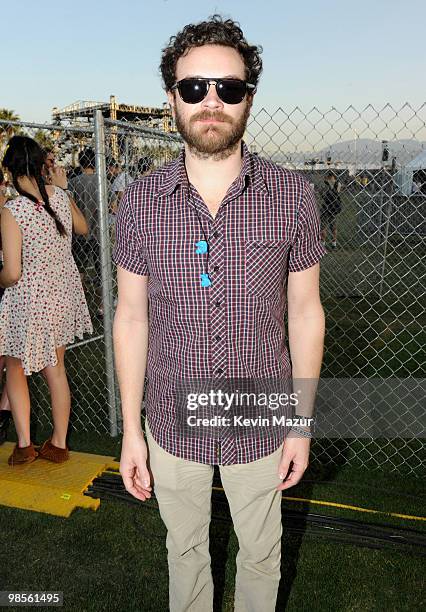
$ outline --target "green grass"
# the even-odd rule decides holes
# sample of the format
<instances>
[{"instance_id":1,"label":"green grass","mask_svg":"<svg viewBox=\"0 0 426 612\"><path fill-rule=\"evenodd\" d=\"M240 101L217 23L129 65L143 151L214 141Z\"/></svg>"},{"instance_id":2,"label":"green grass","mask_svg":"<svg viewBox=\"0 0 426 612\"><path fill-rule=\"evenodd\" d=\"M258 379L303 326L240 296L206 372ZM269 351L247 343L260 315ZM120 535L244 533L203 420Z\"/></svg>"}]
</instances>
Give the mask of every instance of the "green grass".
<instances>
[{"instance_id":1,"label":"green grass","mask_svg":"<svg viewBox=\"0 0 426 612\"><path fill-rule=\"evenodd\" d=\"M351 194L347 192L342 195L343 209L337 220L339 250L330 252L321 260L321 294L327 322L324 361L322 377L410 377L425 378L426 314L422 297L424 293L424 261L426 254L426 245L424 240L394 235L389 236L382 294L380 288L384 251L383 244L376 245L372 237L364 242L357 226L357 214L359 210L370 205L371 196L364 193Z\"/></svg>"},{"instance_id":2,"label":"green grass","mask_svg":"<svg viewBox=\"0 0 426 612\"><path fill-rule=\"evenodd\" d=\"M167 611L167 561L165 543L165 530L157 511L141 504L133 505L115 500L103 500L97 512L78 510L67 519L9 508L0 508L2 539L0 570L2 589L63 590L66 612L100 611L129 612ZM420 523L377 515L366 515L351 511L286 501L284 505L284 531L282 547L282 577L276 611L372 611L390 610L398 612L422 609L425 602L421 582L424 572L423 560L418 557L386 550L371 550L311 537L292 534L285 529L285 509L305 511L409 528L425 529ZM409 514L421 514L424 508L419 480L395 476L391 481L386 473L372 473L347 466L343 468L310 468L303 483L286 493L295 497L307 497ZM237 540L231 526L213 520L211 527L211 555L217 602L214 610L232 611ZM105 440L77 437L72 448L90 449L94 452L105 452ZM112 454L120 448L117 442L110 441L109 449Z\"/></svg>"},{"instance_id":3,"label":"green grass","mask_svg":"<svg viewBox=\"0 0 426 612\"><path fill-rule=\"evenodd\" d=\"M97 512L78 510L66 519L16 509L0 508L0 523L2 527L2 544L0 550L0 580L3 589L63 590L66 611L167 611L167 559L164 539L165 530L157 511L142 504L134 505L116 500L103 500ZM379 514L366 514L357 511L283 499L284 521L282 576L277 611L311 610L315 612L405 610L422 609L424 593L420 585L424 572L422 559L408 553L385 550L372 550L312 537L308 533L301 537L285 530L285 510L307 512L390 526L426 531L426 523ZM424 516L424 489L421 479L395 472L372 470L359 465L343 464L328 465L314 461L300 484L286 492L286 496L331 502L414 516ZM232 611L237 540L231 526L213 520L211 528L212 567L218 599L222 599L222 608L217 604L215 610ZM119 460L121 442L106 435L71 431L69 441L72 450L111 455ZM41 442L49 433L48 429L35 428L36 439ZM356 441L352 453L361 452L366 447L356 449ZM361 455L359 461L368 460Z\"/></svg>"},{"instance_id":4,"label":"green grass","mask_svg":"<svg viewBox=\"0 0 426 612\"><path fill-rule=\"evenodd\" d=\"M14 551L2 571L2 584L4 589L60 590L64 592L64 610L71 612L96 611L150 611L167 612L167 565L163 526L154 512L114 501L103 502L97 512L77 511L68 520L9 509L1 509L4 550ZM277 611L361 611L409 611L424 608L424 595L420 585L424 569L420 559L392 552L370 550L289 535L285 533L283 539L282 581L278 599ZM222 606L215 609L232 612L235 564L237 544L233 530L220 523L211 523L211 550L217 600L222 599Z\"/></svg>"}]
</instances>

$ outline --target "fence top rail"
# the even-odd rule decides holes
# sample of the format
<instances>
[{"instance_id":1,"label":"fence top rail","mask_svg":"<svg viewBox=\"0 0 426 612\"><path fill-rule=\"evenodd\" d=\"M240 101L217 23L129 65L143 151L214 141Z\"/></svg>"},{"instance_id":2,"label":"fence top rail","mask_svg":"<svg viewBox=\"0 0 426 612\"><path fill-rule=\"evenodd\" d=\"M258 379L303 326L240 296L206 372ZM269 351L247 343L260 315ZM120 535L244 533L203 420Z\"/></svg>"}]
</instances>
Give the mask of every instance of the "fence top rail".
<instances>
[{"instance_id":1,"label":"fence top rail","mask_svg":"<svg viewBox=\"0 0 426 612\"><path fill-rule=\"evenodd\" d=\"M171 133L167 133L151 128L144 127L133 123L104 119L106 127L113 126L119 127L118 134L124 135L132 131L137 131L148 137L181 143L182 139L180 135ZM53 124L44 124L31 122L0 119L0 126L17 127L22 127L32 129L81 133L94 133L93 122L85 126L76 126Z\"/></svg>"},{"instance_id":2,"label":"fence top rail","mask_svg":"<svg viewBox=\"0 0 426 612\"><path fill-rule=\"evenodd\" d=\"M163 139L168 141L172 140L181 143L183 138L178 134L173 133L165 132L144 126L131 122L126 122L118 120L105 119L104 122L106 126L115 126L121 128L125 133L129 131L138 131L147 136L158 139Z\"/></svg>"},{"instance_id":3,"label":"fence top rail","mask_svg":"<svg viewBox=\"0 0 426 612\"><path fill-rule=\"evenodd\" d=\"M4 120L0 119L0 125L23 127L40 129L44 129L54 131L63 131L82 132L86 132L93 133L94 130L93 125L83 126L65 126L53 124L42 124L29 122L19 121L14 121Z\"/></svg>"}]
</instances>

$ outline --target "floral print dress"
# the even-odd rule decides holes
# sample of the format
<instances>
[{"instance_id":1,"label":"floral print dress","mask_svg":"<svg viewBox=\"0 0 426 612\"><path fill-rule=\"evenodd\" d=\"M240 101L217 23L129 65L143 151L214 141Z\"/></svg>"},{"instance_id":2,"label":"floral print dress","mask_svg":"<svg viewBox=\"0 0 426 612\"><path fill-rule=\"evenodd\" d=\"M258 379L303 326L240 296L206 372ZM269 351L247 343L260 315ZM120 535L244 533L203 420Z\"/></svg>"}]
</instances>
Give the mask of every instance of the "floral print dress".
<instances>
[{"instance_id":1,"label":"floral print dress","mask_svg":"<svg viewBox=\"0 0 426 612\"><path fill-rule=\"evenodd\" d=\"M79 273L71 251L72 221L69 198L62 189L55 187L54 195L49 198L50 205L66 228L67 236L60 236L54 220L47 212L42 204L37 204L22 195L4 204L18 223L22 236L22 276L16 284L5 289L0 306L0 354L21 359L23 368L26 375L57 364L56 348L74 341L75 337L82 339L85 333L94 333Z\"/></svg>"}]
</instances>

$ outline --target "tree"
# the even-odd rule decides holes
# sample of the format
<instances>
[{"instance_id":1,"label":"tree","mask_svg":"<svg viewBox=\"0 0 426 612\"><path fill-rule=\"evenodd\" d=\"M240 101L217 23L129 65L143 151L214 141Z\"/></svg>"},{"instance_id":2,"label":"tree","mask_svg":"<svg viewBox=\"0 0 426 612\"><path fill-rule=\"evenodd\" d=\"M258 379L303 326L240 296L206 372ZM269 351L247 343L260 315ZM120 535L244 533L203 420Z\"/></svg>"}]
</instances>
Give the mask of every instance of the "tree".
<instances>
[{"instance_id":1,"label":"tree","mask_svg":"<svg viewBox=\"0 0 426 612\"><path fill-rule=\"evenodd\" d=\"M3 151L8 141L13 135L22 133L20 126L4 124L0 123L0 149L1 157L3 157ZM0 120L11 122L15 122L20 120L20 117L12 110L0 108Z\"/></svg>"},{"instance_id":2,"label":"tree","mask_svg":"<svg viewBox=\"0 0 426 612\"><path fill-rule=\"evenodd\" d=\"M0 120L2 120L10 122L14 121L18 121L20 120L19 116L12 110L9 110L4 108L0 108Z\"/></svg>"},{"instance_id":3,"label":"tree","mask_svg":"<svg viewBox=\"0 0 426 612\"><path fill-rule=\"evenodd\" d=\"M43 149L53 149L55 145L55 141L51 134L51 133L39 129L34 135L34 138Z\"/></svg>"},{"instance_id":4,"label":"tree","mask_svg":"<svg viewBox=\"0 0 426 612\"><path fill-rule=\"evenodd\" d=\"M167 163L177 157L179 153L180 149L173 143L163 142L165 143L159 143L152 146L148 146L144 145L139 149L138 154L141 156L146 156L152 159L156 166Z\"/></svg>"}]
</instances>

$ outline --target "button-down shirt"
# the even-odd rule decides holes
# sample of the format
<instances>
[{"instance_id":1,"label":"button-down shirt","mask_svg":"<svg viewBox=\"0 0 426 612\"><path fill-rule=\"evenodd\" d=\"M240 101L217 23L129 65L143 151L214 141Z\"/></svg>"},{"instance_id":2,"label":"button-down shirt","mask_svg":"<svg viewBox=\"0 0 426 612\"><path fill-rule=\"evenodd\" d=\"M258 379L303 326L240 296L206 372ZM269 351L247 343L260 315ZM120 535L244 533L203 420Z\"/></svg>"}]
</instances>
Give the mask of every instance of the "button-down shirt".
<instances>
[{"instance_id":1,"label":"button-down shirt","mask_svg":"<svg viewBox=\"0 0 426 612\"><path fill-rule=\"evenodd\" d=\"M272 427L267 435L231 435L191 437L180 436L176 425L176 385L180 380L225 378L230 379L291 378L291 365L285 339L286 290L288 273L300 271L315 265L327 251L321 244L319 216L312 189L304 177L249 152L243 142L241 172L229 188L214 219L202 198L187 178L184 149L173 162L128 186L118 212L113 260L119 266L135 274L148 276L149 322L149 342L147 368L146 414L152 436L164 450L178 457L207 464L234 464L251 462L274 452L283 441L285 435L283 427ZM208 243L208 253L198 252L196 244L201 241ZM210 286L202 286L201 275L209 273Z\"/></svg>"}]
</instances>

